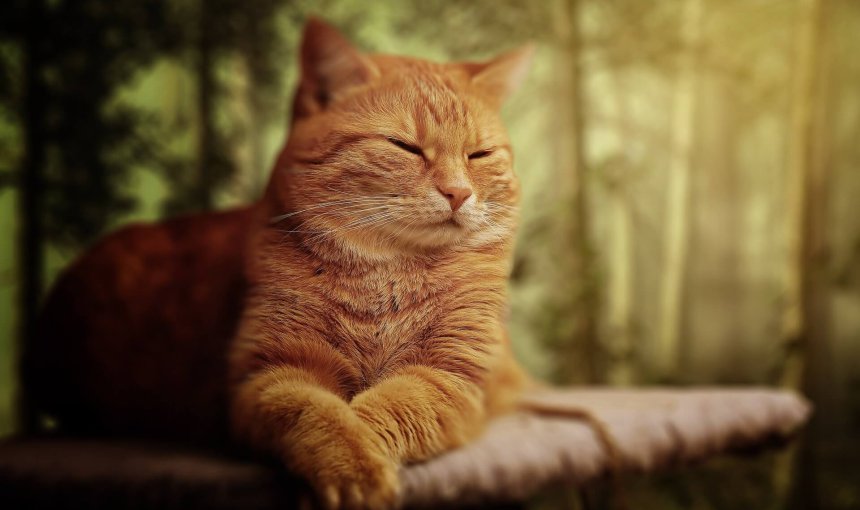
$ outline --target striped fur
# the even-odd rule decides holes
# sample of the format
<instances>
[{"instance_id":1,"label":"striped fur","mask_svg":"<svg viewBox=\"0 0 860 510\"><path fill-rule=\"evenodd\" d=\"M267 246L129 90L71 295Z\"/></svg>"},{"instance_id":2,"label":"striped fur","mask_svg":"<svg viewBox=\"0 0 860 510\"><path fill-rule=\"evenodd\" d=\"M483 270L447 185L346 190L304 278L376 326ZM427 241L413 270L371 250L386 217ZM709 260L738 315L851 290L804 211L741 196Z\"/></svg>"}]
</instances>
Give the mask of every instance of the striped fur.
<instances>
[{"instance_id":1,"label":"striped fur","mask_svg":"<svg viewBox=\"0 0 860 510\"><path fill-rule=\"evenodd\" d=\"M487 419L514 399L523 378L513 359L505 334L506 293L518 193L510 145L498 114L501 89L478 85L486 74L509 72L511 57L485 65L438 64L402 57L360 55L327 26L311 21L303 50L305 74L295 104L302 105L260 210L271 221L252 236L249 297L230 359L233 385L232 423L237 436L257 449L279 455L291 469L309 479L329 506L384 508L396 502L398 465L427 459L466 442L481 431ZM455 212L441 191L455 185L472 193ZM346 86L325 75L351 76Z\"/></svg>"}]
</instances>

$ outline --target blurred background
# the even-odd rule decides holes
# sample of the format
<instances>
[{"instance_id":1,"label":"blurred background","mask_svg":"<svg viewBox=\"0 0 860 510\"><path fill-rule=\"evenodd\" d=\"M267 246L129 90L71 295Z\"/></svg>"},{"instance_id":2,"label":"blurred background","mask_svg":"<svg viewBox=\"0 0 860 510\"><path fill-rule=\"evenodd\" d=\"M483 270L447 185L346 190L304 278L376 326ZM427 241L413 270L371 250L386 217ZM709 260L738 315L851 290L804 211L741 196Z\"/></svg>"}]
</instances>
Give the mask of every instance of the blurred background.
<instances>
[{"instance_id":1,"label":"blurred background","mask_svg":"<svg viewBox=\"0 0 860 510\"><path fill-rule=\"evenodd\" d=\"M505 110L523 186L522 220L512 281L512 335L519 356L534 373L561 384L652 385L768 385L798 389L814 400L817 414L801 440L788 450L747 459L722 459L686 470L624 480L629 499L638 508L860 509L860 2L853 0L472 0L318 0L5 0L0 7L0 252L0 436L15 433L16 353L42 298L60 269L101 235L128 222L155 220L173 214L235 206L258 198L285 135L302 23L313 12L332 22L365 50L407 54L436 60L485 58L531 39L540 46L530 79ZM563 491L534 500L535 509L579 504Z\"/></svg>"}]
</instances>

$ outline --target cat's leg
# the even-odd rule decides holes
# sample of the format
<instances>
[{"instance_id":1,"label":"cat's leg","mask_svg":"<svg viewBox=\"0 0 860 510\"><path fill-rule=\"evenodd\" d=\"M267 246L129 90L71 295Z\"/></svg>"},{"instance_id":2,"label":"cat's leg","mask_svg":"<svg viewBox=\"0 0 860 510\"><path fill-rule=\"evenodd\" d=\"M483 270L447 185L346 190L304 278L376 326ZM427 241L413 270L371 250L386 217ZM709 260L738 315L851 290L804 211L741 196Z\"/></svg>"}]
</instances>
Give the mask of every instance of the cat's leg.
<instances>
[{"instance_id":1,"label":"cat's leg","mask_svg":"<svg viewBox=\"0 0 860 510\"><path fill-rule=\"evenodd\" d=\"M350 404L360 418L383 439L391 455L401 462L419 461L464 444L475 437L482 429L486 420L485 406L483 392L477 384L455 373L438 368L421 365L411 365L401 368L395 373L355 397Z\"/></svg>"},{"instance_id":2,"label":"cat's leg","mask_svg":"<svg viewBox=\"0 0 860 510\"><path fill-rule=\"evenodd\" d=\"M414 349L409 363L391 368L391 372L375 385L354 397L349 404L360 418L385 441L391 455L402 463L424 460L473 440L484 428L491 412L503 411L513 399L502 395L493 395L494 390L513 395L522 382L517 370L507 373L503 369L510 353L502 315L492 305L499 294L486 295L479 293L472 296L458 295L459 301L490 304L486 308L459 307L444 314L438 323L431 326L429 333ZM500 320L486 320L495 316Z\"/></svg>"},{"instance_id":3,"label":"cat's leg","mask_svg":"<svg viewBox=\"0 0 860 510\"><path fill-rule=\"evenodd\" d=\"M398 488L397 465L387 452L388 448L368 426L359 419L343 398L335 393L336 388L327 388L324 379L310 371L290 366L278 366L260 370L248 377L236 387L232 404L232 421L237 438L262 451L274 453L282 458L290 470L308 480L329 508L363 508L380 509L392 507L396 501Z\"/></svg>"}]
</instances>

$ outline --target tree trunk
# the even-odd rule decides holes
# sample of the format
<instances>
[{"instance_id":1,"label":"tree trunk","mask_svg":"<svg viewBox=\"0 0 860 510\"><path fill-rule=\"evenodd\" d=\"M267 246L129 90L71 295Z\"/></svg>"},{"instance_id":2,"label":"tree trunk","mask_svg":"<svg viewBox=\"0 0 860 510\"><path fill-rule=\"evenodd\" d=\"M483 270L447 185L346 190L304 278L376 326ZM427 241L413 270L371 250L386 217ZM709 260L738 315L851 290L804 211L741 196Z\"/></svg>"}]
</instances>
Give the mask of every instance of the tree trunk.
<instances>
[{"instance_id":1,"label":"tree trunk","mask_svg":"<svg viewBox=\"0 0 860 510\"><path fill-rule=\"evenodd\" d=\"M823 393L817 386L828 342L829 314L827 268L827 184L829 167L821 161L822 152L815 149L822 126L817 125L815 112L822 103L821 70L818 66L822 55L821 48L822 0L801 0L798 10L798 34L796 38L794 69L791 93L791 118L789 127L786 182L787 186L785 234L786 246L786 263L783 268L784 295L780 339L785 356L780 376L782 386L804 392L818 402ZM816 459L812 441L815 434L820 435L820 412L808 429L807 437L778 462L775 472L775 488L781 500L790 502L793 508L815 509L819 500L815 472Z\"/></svg>"},{"instance_id":2,"label":"tree trunk","mask_svg":"<svg viewBox=\"0 0 860 510\"><path fill-rule=\"evenodd\" d=\"M231 197L238 204L249 203L259 198L266 183L266 171L263 160L263 130L261 125L263 116L257 96L257 84L246 55L243 53L236 56L231 63L233 70L227 102L235 130L239 134L238 141L232 144L231 151L233 166L237 169L234 181L230 187Z\"/></svg>"},{"instance_id":3,"label":"tree trunk","mask_svg":"<svg viewBox=\"0 0 860 510\"><path fill-rule=\"evenodd\" d=\"M784 298L781 324L780 339L786 354L785 363L781 373L782 386L800 390L805 382L806 356L810 348L809 333L815 325L810 323L811 306L821 297L812 293L816 290L814 276L826 245L823 229L815 228L825 226L821 217L826 190L823 181L827 170L814 163L815 130L813 114L818 95L816 88L817 63L820 56L820 32L821 0L802 0L799 16L799 30L795 51L795 67L791 98L791 122L789 128L786 183L787 187L785 233L787 262L783 269Z\"/></svg>"},{"instance_id":4,"label":"tree trunk","mask_svg":"<svg viewBox=\"0 0 860 510\"><path fill-rule=\"evenodd\" d=\"M213 42L210 27L210 10L205 0L198 0L198 23L196 60L198 132L197 147L197 165L195 179L191 193L193 208L200 210L207 210L212 208L211 188L212 184L212 170L216 164L214 160L215 142L213 107L214 109L215 81L213 59Z\"/></svg>"},{"instance_id":5,"label":"tree trunk","mask_svg":"<svg viewBox=\"0 0 860 510\"><path fill-rule=\"evenodd\" d=\"M607 302L607 309L609 331L608 348L610 359L607 378L611 384L625 386L634 383L632 327L632 242L631 213L627 195L623 189L611 189L610 206L611 221L610 228L609 279ZM624 184L616 184L620 188Z\"/></svg>"},{"instance_id":6,"label":"tree trunk","mask_svg":"<svg viewBox=\"0 0 860 510\"><path fill-rule=\"evenodd\" d=\"M564 343L568 348L561 356L564 367L577 366L584 371L580 374L560 373L563 382L598 382L601 378L600 350L597 335L597 318L598 302L593 244L591 237L587 195L586 168L584 153L584 127L581 79L581 41L579 35L579 18L580 2L576 0L558 0L555 4L554 29L561 48L562 67L567 71L559 80L559 86L568 99L566 107L559 110L559 120L570 134L565 144L557 144L558 158L557 168L566 173L558 178L564 194L560 202L573 209L564 214L572 219L559 239L570 241L572 267L564 277L573 279L575 296L565 299L571 304L565 312L573 315L571 337Z\"/></svg>"},{"instance_id":7,"label":"tree trunk","mask_svg":"<svg viewBox=\"0 0 860 510\"><path fill-rule=\"evenodd\" d=\"M676 90L674 95L671 158L668 171L667 194L664 224L666 229L665 234L656 356L658 372L663 379L670 380L678 377L682 307L683 282L686 271L689 228L690 175L691 171L696 96L698 86L697 63L702 36L703 14L703 0L685 0L684 6L680 21L683 46L679 64Z\"/></svg>"},{"instance_id":8,"label":"tree trunk","mask_svg":"<svg viewBox=\"0 0 860 510\"><path fill-rule=\"evenodd\" d=\"M23 352L24 346L34 338L43 285L43 264L44 260L42 206L44 183L43 175L46 138L44 119L46 95L42 74L44 63L43 47L45 7L43 0L31 0L28 5L24 44L24 87L25 93L23 110L25 146L20 177L18 202L19 212L18 244L19 286L18 353ZM27 395L19 394L18 401L19 427L24 430L35 430L35 419L27 405Z\"/></svg>"},{"instance_id":9,"label":"tree trunk","mask_svg":"<svg viewBox=\"0 0 860 510\"><path fill-rule=\"evenodd\" d=\"M631 159L629 152L629 142L634 135L631 129L631 111L628 104L628 92L624 86L620 72L617 68L613 73L613 82L619 121L618 129L621 142L619 162L608 169L609 176L608 189L609 214L608 285L606 293L607 323L608 329L607 348L609 360L607 368L607 379L611 384L623 386L631 385L635 379L633 360L634 354L634 345L632 336L633 286L632 270L634 257L633 248L632 212L628 187L630 185Z\"/></svg>"}]
</instances>

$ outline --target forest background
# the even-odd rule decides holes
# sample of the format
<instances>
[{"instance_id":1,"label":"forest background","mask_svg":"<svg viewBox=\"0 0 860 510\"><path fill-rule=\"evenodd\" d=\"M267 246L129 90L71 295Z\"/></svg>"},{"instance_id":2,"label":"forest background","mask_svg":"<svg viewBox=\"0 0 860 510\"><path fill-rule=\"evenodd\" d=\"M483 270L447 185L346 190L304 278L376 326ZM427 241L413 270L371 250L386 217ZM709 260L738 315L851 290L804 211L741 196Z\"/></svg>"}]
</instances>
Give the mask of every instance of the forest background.
<instances>
[{"instance_id":1,"label":"forest background","mask_svg":"<svg viewBox=\"0 0 860 510\"><path fill-rule=\"evenodd\" d=\"M292 0L5 0L0 7L0 299L0 436L15 433L16 354L30 332L40 301L59 271L99 236L126 223L247 203L258 197L285 136L301 26L309 14L320 14L368 51L399 53L437 60L485 58L529 40L539 45L529 81L505 109L524 192L521 225L512 280L511 329L518 355L532 372L560 384L647 385L768 385L801 390L815 402L816 415L800 442L790 449L750 459L723 459L654 477L632 477L624 482L637 508L766 508L860 509L860 2L853 0L473 0ZM535 508L555 506L568 497L563 492L535 500Z\"/></svg>"}]
</instances>

